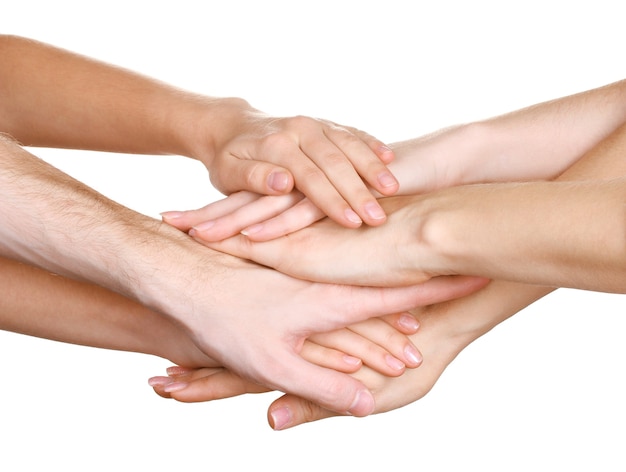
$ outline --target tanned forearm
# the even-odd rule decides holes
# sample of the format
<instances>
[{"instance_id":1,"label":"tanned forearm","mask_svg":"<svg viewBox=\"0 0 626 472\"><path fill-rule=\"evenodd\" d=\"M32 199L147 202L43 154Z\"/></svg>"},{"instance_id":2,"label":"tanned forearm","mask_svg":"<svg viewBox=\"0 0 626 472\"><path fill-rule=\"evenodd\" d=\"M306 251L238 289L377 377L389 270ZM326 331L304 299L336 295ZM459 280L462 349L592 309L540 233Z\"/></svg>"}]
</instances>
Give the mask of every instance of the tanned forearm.
<instances>
[{"instance_id":1,"label":"tanned forearm","mask_svg":"<svg viewBox=\"0 0 626 472\"><path fill-rule=\"evenodd\" d=\"M250 107L242 100L215 98L193 94L125 69L107 64L81 55L29 39L14 36L0 35L0 131L10 134L24 145L83 149L150 154L177 154L207 160L212 159L213 145L212 136L225 126L237 110Z\"/></svg>"},{"instance_id":2,"label":"tanned forearm","mask_svg":"<svg viewBox=\"0 0 626 472\"><path fill-rule=\"evenodd\" d=\"M205 366L212 365L210 360L200 352L183 330L168 318L123 296L92 284L69 279L29 265L0 257L0 329L52 340L101 348L128 351L155 355L183 365L192 366Z\"/></svg>"}]
</instances>

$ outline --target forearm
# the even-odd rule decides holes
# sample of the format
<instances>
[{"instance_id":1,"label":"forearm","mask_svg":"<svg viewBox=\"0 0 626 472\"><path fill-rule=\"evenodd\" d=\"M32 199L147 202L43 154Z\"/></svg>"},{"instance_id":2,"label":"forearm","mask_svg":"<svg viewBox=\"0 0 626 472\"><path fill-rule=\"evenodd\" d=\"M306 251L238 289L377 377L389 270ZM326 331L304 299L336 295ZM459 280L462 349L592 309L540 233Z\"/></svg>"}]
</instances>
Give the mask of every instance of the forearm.
<instances>
[{"instance_id":1,"label":"forearm","mask_svg":"<svg viewBox=\"0 0 626 472\"><path fill-rule=\"evenodd\" d=\"M0 329L57 341L101 348L143 353L159 356L179 364L191 366L210 366L210 360L203 355L179 327L167 318L127 298L98 286L70 279L12 260L0 257Z\"/></svg>"},{"instance_id":2,"label":"forearm","mask_svg":"<svg viewBox=\"0 0 626 472\"><path fill-rule=\"evenodd\" d=\"M183 233L156 220L131 210L107 198L39 159L9 140L0 139L0 214L4 223L0 227L0 255L38 266L56 273L73 278L86 280L121 293L168 315L184 318L185 299L181 293L185 284L184 275L201 269L211 274L213 252L198 245ZM173 264L180 264L179 276L172 278ZM162 304L164 298L173 303L165 308ZM180 312L173 310L178 305Z\"/></svg>"},{"instance_id":3,"label":"forearm","mask_svg":"<svg viewBox=\"0 0 626 472\"><path fill-rule=\"evenodd\" d=\"M626 199L626 162L623 157L626 146L626 126L616 131L553 182L481 185L444 191L427 205L435 216L429 225L427 216L423 233L440 257L435 263L440 270L451 269L460 273L474 273L492 278L603 291L624 292L626 285L626 232L623 206Z\"/></svg>"},{"instance_id":4,"label":"forearm","mask_svg":"<svg viewBox=\"0 0 626 472\"><path fill-rule=\"evenodd\" d=\"M461 188L449 201L445 194L429 203L438 207L425 212L436 215L432 221L440 220L430 227L427 219L422 234L427 245L439 248L434 264L436 273L461 273L519 282L613 292L624 292L626 288L626 233L623 203L626 199L626 178L608 182L497 184Z\"/></svg>"},{"instance_id":5,"label":"forearm","mask_svg":"<svg viewBox=\"0 0 626 472\"><path fill-rule=\"evenodd\" d=\"M212 159L213 147L212 136L225 126L240 109L250 109L243 100L215 98L193 94L130 71L28 39L11 36L0 36L0 55L2 62L0 69L0 130L13 136L24 145L100 150L132 153L184 155L204 160Z\"/></svg>"},{"instance_id":6,"label":"forearm","mask_svg":"<svg viewBox=\"0 0 626 472\"><path fill-rule=\"evenodd\" d=\"M492 182L542 180L555 178L576 162L586 153L626 122L626 81L621 81L598 88L538 104L503 115L437 132L431 135L397 143L392 146L397 158L389 167L400 181L400 189L403 194L419 193L456 185Z\"/></svg>"}]
</instances>

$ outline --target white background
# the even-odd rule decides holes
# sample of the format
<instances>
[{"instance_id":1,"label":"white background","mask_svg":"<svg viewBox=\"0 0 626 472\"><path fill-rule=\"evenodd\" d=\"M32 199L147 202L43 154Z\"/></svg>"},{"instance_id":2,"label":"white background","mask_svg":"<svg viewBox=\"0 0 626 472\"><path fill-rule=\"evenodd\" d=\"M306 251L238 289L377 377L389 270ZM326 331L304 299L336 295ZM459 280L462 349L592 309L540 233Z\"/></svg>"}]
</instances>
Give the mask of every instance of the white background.
<instances>
[{"instance_id":1,"label":"white background","mask_svg":"<svg viewBox=\"0 0 626 472\"><path fill-rule=\"evenodd\" d=\"M8 471L58 470L75 471L126 470L241 470L259 467L275 470L410 470L435 471L596 470L625 470L624 343L626 300L620 296L567 290L558 292L518 314L467 348L448 369L425 399L393 412L362 419L336 418L276 433L266 425L265 410L275 393L189 406L159 398L147 387L146 378L163 373L169 362L154 357L74 346L0 332L2 367L0 402L0 469ZM624 78L626 33L620 2L584 2L344 1L159 1L55 2L22 0L1 6L0 32L28 36L145 73L176 85L210 95L244 97L256 107L276 115L303 114L322 117L366 130L387 142L414 137L456 123L484 118L545 100L593 88ZM218 197L201 166L183 158L117 156L41 149L36 153L114 199L154 217L163 210L195 208Z\"/></svg>"}]
</instances>

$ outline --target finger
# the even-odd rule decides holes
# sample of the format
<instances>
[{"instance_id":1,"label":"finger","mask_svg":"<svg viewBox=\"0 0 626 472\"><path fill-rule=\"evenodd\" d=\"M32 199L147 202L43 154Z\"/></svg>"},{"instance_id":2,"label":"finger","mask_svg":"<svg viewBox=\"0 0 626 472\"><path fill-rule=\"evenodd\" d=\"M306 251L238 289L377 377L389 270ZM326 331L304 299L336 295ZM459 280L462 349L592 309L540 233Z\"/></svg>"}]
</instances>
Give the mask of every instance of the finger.
<instances>
[{"instance_id":1,"label":"finger","mask_svg":"<svg viewBox=\"0 0 626 472\"><path fill-rule=\"evenodd\" d=\"M223 240L241 232L252 225L261 224L266 220L274 217L291 208L304 197L298 190L285 195L275 196L263 196L226 214L211 220L205 221L195 225L190 229L189 234L193 237L201 239L208 242L214 242Z\"/></svg>"},{"instance_id":2,"label":"finger","mask_svg":"<svg viewBox=\"0 0 626 472\"><path fill-rule=\"evenodd\" d=\"M196 378L209 376L224 370L221 368L212 368L190 369L178 366L174 366L167 369L167 376L159 376L151 377L148 381L149 385L153 388L156 393L164 398L172 398L171 392L185 388L191 382Z\"/></svg>"},{"instance_id":3,"label":"finger","mask_svg":"<svg viewBox=\"0 0 626 472\"><path fill-rule=\"evenodd\" d=\"M395 329L404 334L409 335L415 334L419 328L419 322L413 313L406 312L404 313L399 313L388 315L381 316L380 319L387 323Z\"/></svg>"},{"instance_id":4,"label":"finger","mask_svg":"<svg viewBox=\"0 0 626 472\"><path fill-rule=\"evenodd\" d=\"M388 164L392 162L395 158L395 153L388 145L364 131L351 127L344 127L354 134L370 148L383 163ZM333 123L335 126L339 126L337 124Z\"/></svg>"},{"instance_id":5,"label":"finger","mask_svg":"<svg viewBox=\"0 0 626 472\"><path fill-rule=\"evenodd\" d=\"M221 159L218 171L210 174L210 178L213 185L225 194L245 190L264 195L280 195L288 193L293 190L294 179L291 173L285 168L270 162L239 158L231 155L228 159Z\"/></svg>"},{"instance_id":6,"label":"finger","mask_svg":"<svg viewBox=\"0 0 626 472\"><path fill-rule=\"evenodd\" d=\"M315 180L315 174L307 175L305 179L294 169L294 177L301 190L319 207L334 219L333 214L325 209L336 205L337 197L343 199L360 218L365 223L373 226L381 224L386 220L386 214L372 193L365 184L347 155L329 139L323 135L313 140L308 137L299 144L303 153L322 170L324 176L332 185L334 193L325 193L315 192L319 185ZM371 163L372 167L376 165L385 167L368 148L365 144L352 135L350 135L354 140L359 142L361 150L366 152L377 164Z\"/></svg>"},{"instance_id":7,"label":"finger","mask_svg":"<svg viewBox=\"0 0 626 472\"><path fill-rule=\"evenodd\" d=\"M300 356L294 353L290 356L285 356L283 351L279 357L283 363L275 368L281 370L275 379L262 379L261 383L267 385L273 385L275 390L286 392L308 399L330 410L359 417L366 416L372 413L376 407L373 395L361 382L347 374L314 365L306 361ZM277 384L272 382L278 378Z\"/></svg>"},{"instance_id":8,"label":"finger","mask_svg":"<svg viewBox=\"0 0 626 472\"><path fill-rule=\"evenodd\" d=\"M323 345L307 340L304 344L300 354L304 359L313 364L330 369L346 373L351 373L355 372L362 366L362 362L360 358L352 356L340 349L333 349L328 346Z\"/></svg>"},{"instance_id":9,"label":"finger","mask_svg":"<svg viewBox=\"0 0 626 472\"><path fill-rule=\"evenodd\" d=\"M298 147L291 149L284 155L276 155L277 162L288 160L290 164L297 189L307 196L312 202L334 221L343 226L351 228L359 227L364 220L357 213L329 179L328 175L319 167L319 163L311 160L310 156L301 151ZM352 188L360 188L357 192L367 195L367 199L374 199L373 195L367 189L350 164L344 158L344 165L348 167L346 172L350 175L351 187L346 191L353 191ZM335 147L335 154L340 153ZM341 177L335 177L336 181ZM321 140L324 135L320 135ZM344 185L345 189L349 185ZM324 161L321 157L319 160Z\"/></svg>"},{"instance_id":10,"label":"finger","mask_svg":"<svg viewBox=\"0 0 626 472\"><path fill-rule=\"evenodd\" d=\"M257 199L262 198L260 194L244 191L231 194L227 197L211 203L199 209L183 211L170 211L161 213L164 222L186 232L195 225L227 215L240 208L249 204Z\"/></svg>"},{"instance_id":11,"label":"finger","mask_svg":"<svg viewBox=\"0 0 626 472\"><path fill-rule=\"evenodd\" d=\"M152 377L148 380L148 383L158 395L164 398L171 398L170 394L164 391L164 387L169 384L173 382L169 377L163 376L156 376Z\"/></svg>"},{"instance_id":12,"label":"finger","mask_svg":"<svg viewBox=\"0 0 626 472\"><path fill-rule=\"evenodd\" d=\"M378 317L386 313L405 312L417 307L438 303L462 297L473 293L487 285L490 280L479 277L469 276L439 276L417 285L402 287L379 288L369 287L334 286L335 290L349 292L330 296L327 309L320 313L314 321L315 325L310 334L328 331L348 326L373 317ZM322 291L325 284L314 286ZM323 296L328 296L328 287Z\"/></svg>"},{"instance_id":13,"label":"finger","mask_svg":"<svg viewBox=\"0 0 626 472\"><path fill-rule=\"evenodd\" d=\"M337 413L321 407L314 403L293 395L286 394L272 402L268 410L268 422L273 430L280 430L287 429L302 424L340 415Z\"/></svg>"},{"instance_id":14,"label":"finger","mask_svg":"<svg viewBox=\"0 0 626 472\"><path fill-rule=\"evenodd\" d=\"M308 226L324 217L326 215L307 198L304 198L293 206L278 215L263 222L243 229L241 233L245 235L249 240L258 242L271 240L291 233Z\"/></svg>"},{"instance_id":15,"label":"finger","mask_svg":"<svg viewBox=\"0 0 626 472\"><path fill-rule=\"evenodd\" d=\"M399 184L397 180L376 152L375 149L380 150L384 144L363 132L356 133L352 130L340 126L330 125L323 131L327 137L349 160L359 176L373 188L383 195L389 196L395 194L399 188ZM388 147L382 155L388 159L390 154L393 159L393 152Z\"/></svg>"},{"instance_id":16,"label":"finger","mask_svg":"<svg viewBox=\"0 0 626 472\"><path fill-rule=\"evenodd\" d=\"M266 387L261 386L255 383L244 379L230 371L225 369L213 370L199 369L193 376L186 378L184 382L179 378L176 383L169 385L170 389L169 393L170 397L178 401L188 403L200 402L228 398L249 393L261 393L269 391ZM170 387L174 385L174 390Z\"/></svg>"},{"instance_id":17,"label":"finger","mask_svg":"<svg viewBox=\"0 0 626 472\"><path fill-rule=\"evenodd\" d=\"M356 332L351 329L344 329L332 332L314 334L308 338L318 344L344 352L362 360L364 364L370 367L381 374L393 377L401 375L405 371L406 365L401 358L393 355L390 350L370 338L363 336ZM382 321L377 321L373 319L362 323L370 322L381 328L385 327L392 331L394 329ZM406 337L396 331L399 336Z\"/></svg>"},{"instance_id":18,"label":"finger","mask_svg":"<svg viewBox=\"0 0 626 472\"><path fill-rule=\"evenodd\" d=\"M348 329L353 332L362 339L367 339L379 346L386 352L385 359L390 356L411 368L415 368L422 364L423 359L421 354L417 348L406 335L396 330L389 324L379 318L374 318L364 322L351 325ZM364 359L364 362L374 369L381 373L384 373L371 364L367 363Z\"/></svg>"}]
</instances>

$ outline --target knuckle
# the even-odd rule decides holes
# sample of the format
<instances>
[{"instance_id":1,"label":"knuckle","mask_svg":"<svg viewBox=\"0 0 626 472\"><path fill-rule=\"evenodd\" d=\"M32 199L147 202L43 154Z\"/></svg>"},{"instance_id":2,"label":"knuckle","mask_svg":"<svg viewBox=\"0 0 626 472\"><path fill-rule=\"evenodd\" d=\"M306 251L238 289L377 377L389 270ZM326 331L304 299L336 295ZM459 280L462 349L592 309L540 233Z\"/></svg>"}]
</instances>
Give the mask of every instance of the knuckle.
<instances>
[{"instance_id":1,"label":"knuckle","mask_svg":"<svg viewBox=\"0 0 626 472\"><path fill-rule=\"evenodd\" d=\"M282 149L293 145L293 139L283 132L274 132L269 134L262 139L262 146L264 150Z\"/></svg>"}]
</instances>

